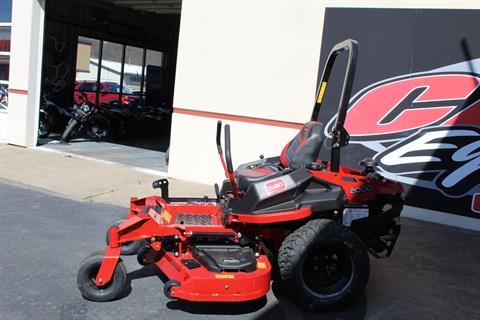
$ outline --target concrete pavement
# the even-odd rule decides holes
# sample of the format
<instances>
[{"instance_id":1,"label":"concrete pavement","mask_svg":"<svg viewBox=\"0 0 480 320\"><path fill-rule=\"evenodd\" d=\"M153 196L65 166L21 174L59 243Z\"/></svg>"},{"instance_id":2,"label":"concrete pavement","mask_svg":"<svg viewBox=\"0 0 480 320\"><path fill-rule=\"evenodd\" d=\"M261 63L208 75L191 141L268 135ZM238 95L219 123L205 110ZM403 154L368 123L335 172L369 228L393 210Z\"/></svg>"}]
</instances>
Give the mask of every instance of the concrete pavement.
<instances>
[{"instance_id":1,"label":"concrete pavement","mask_svg":"<svg viewBox=\"0 0 480 320\"><path fill-rule=\"evenodd\" d=\"M151 182L160 177L122 165L114 165L61 154L0 144L0 220L0 234L2 238L0 254L0 319L149 319L153 317L160 319L228 319L234 317L253 319L480 319L478 303L480 299L480 258L478 251L480 240L478 233L446 226L406 219L400 239L392 257L386 260L371 259L372 268L369 285L364 295L351 306L342 310L318 314L305 313L295 308L285 299L281 289L274 282L272 290L265 299L245 304L201 304L167 301L162 292L162 275L153 268L140 268L133 257L125 257L132 289L123 299L104 304L89 302L81 298L75 285L76 273L81 260L93 251L104 248L105 229L109 222L125 215L130 197L149 195L160 191L151 189ZM170 179L172 196L214 196L212 186Z\"/></svg>"},{"instance_id":2,"label":"concrete pavement","mask_svg":"<svg viewBox=\"0 0 480 320\"><path fill-rule=\"evenodd\" d=\"M161 192L151 188L152 181L162 178L157 175L139 171L129 166L89 160L73 155L49 152L33 148L24 148L4 144L0 144L0 178L29 185L80 200L86 200L128 207L130 197L140 197ZM205 195L214 196L214 190L213 186L173 179L169 179L170 185L170 195L177 196L203 197Z\"/></svg>"}]
</instances>

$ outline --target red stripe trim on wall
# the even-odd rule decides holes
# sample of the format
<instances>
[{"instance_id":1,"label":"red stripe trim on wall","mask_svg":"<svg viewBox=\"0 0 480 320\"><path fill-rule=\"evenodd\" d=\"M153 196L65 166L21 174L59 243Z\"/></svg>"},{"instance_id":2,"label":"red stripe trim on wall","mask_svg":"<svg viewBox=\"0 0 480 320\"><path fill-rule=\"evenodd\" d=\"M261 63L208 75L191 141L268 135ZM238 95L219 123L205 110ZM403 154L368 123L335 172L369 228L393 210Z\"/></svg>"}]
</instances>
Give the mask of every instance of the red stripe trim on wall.
<instances>
[{"instance_id":1,"label":"red stripe trim on wall","mask_svg":"<svg viewBox=\"0 0 480 320\"><path fill-rule=\"evenodd\" d=\"M28 90L14 89L10 88L8 89L9 93L19 94L24 95L28 95Z\"/></svg>"},{"instance_id":2,"label":"red stripe trim on wall","mask_svg":"<svg viewBox=\"0 0 480 320\"><path fill-rule=\"evenodd\" d=\"M203 111L199 111L195 110L179 108L174 108L172 112L179 114L183 114L201 117L213 118L216 119L236 121L240 122L251 123L273 126L279 127L288 128L298 129L302 127L302 124L293 122L280 121L274 120L243 116L233 115Z\"/></svg>"}]
</instances>

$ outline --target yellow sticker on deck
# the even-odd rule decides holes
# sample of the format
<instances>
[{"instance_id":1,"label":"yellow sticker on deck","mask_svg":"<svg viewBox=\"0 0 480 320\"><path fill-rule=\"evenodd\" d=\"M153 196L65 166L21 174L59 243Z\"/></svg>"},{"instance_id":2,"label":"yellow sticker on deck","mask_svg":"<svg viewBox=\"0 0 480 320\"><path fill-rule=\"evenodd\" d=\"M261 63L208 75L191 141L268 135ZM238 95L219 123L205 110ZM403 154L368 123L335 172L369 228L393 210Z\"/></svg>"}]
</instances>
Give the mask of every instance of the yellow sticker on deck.
<instances>
[{"instance_id":1,"label":"yellow sticker on deck","mask_svg":"<svg viewBox=\"0 0 480 320\"><path fill-rule=\"evenodd\" d=\"M220 279L235 279L235 276L231 274L217 274L216 273L215 278Z\"/></svg>"},{"instance_id":2,"label":"yellow sticker on deck","mask_svg":"<svg viewBox=\"0 0 480 320\"><path fill-rule=\"evenodd\" d=\"M319 93L317 99L317 103L321 103L323 99L324 94L327 86L327 82L323 81L325 82L322 82Z\"/></svg>"},{"instance_id":3,"label":"yellow sticker on deck","mask_svg":"<svg viewBox=\"0 0 480 320\"><path fill-rule=\"evenodd\" d=\"M266 269L266 263L264 262L258 262L257 264L257 268L262 269Z\"/></svg>"},{"instance_id":4,"label":"yellow sticker on deck","mask_svg":"<svg viewBox=\"0 0 480 320\"><path fill-rule=\"evenodd\" d=\"M167 209L164 209L162 214L162 218L168 223L170 223L171 219L171 215L168 211Z\"/></svg>"}]
</instances>

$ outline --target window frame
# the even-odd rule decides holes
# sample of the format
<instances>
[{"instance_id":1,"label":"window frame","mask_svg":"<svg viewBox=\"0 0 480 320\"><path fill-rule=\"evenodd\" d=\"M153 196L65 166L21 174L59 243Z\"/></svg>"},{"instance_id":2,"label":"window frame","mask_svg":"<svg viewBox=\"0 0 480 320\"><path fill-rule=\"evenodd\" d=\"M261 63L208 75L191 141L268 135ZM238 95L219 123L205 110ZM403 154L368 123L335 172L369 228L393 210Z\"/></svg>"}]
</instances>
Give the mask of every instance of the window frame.
<instances>
[{"instance_id":1,"label":"window frame","mask_svg":"<svg viewBox=\"0 0 480 320\"><path fill-rule=\"evenodd\" d=\"M99 97L101 93L109 93L118 95L118 101L122 101L123 96L129 96L133 95L145 100L146 94L146 88L145 84L147 75L146 73L147 67L147 54L149 51L161 53L161 57L159 62L163 73L166 63L166 55L165 51L157 49L152 49L148 47L139 47L123 42L110 41L105 39L95 38L82 34L77 34L77 52L78 50L78 44L85 40L90 41L99 41L99 55L97 65L97 80L92 80L92 82L98 83L98 91L95 87L95 98L96 103L99 103ZM122 47L121 65L119 85L119 93L112 92L106 83L100 79L103 65L103 50L105 41ZM136 94L132 92L128 93L124 92L124 82L126 58L126 51L127 47L135 48L142 50L142 61L140 79L140 93ZM81 85L73 91L84 92L93 92L91 91L81 91ZM76 83L80 83L84 80L78 80L76 75L75 80Z\"/></svg>"}]
</instances>

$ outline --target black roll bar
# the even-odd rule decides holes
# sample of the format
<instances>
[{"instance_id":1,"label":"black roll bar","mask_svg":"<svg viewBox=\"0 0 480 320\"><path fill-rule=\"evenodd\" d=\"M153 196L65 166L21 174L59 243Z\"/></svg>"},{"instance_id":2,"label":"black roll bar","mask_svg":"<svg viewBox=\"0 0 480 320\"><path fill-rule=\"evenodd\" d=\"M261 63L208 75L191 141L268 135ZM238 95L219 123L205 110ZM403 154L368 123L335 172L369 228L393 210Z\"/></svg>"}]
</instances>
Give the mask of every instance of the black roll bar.
<instances>
[{"instance_id":1,"label":"black roll bar","mask_svg":"<svg viewBox=\"0 0 480 320\"><path fill-rule=\"evenodd\" d=\"M348 52L348 60L341 94L335 121L332 131L331 166L331 171L338 172L340 164L340 149L344 146L348 144L349 137L348 133L344 127L345 120L349 102L351 95L358 55L358 41L351 39L347 39L335 45L330 52L323 70L322 77L317 91L316 100L311 120L317 121L319 113L327 86L329 77L335 61L338 55L343 52Z\"/></svg>"}]
</instances>

